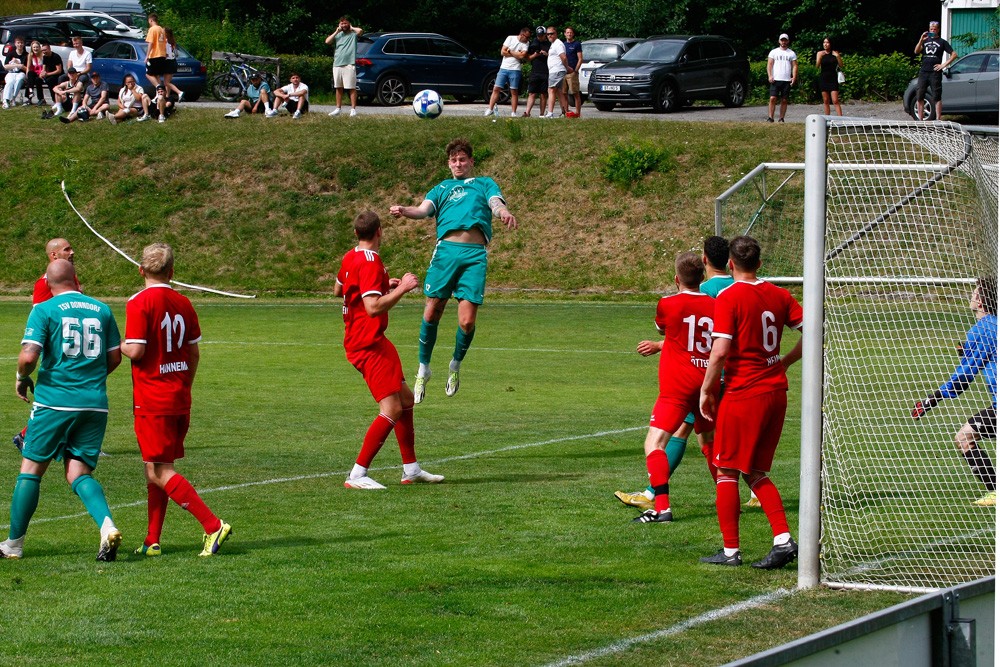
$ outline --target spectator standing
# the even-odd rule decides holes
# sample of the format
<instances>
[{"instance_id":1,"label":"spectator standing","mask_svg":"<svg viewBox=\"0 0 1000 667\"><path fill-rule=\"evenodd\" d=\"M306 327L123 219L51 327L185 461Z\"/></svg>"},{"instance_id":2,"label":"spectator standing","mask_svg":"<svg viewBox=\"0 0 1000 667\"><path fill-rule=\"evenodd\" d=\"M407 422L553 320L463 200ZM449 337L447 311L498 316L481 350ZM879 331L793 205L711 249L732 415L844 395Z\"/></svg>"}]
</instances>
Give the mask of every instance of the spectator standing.
<instances>
[{"instance_id":1,"label":"spectator standing","mask_svg":"<svg viewBox=\"0 0 1000 667\"><path fill-rule=\"evenodd\" d=\"M922 34L915 49L914 54L922 54L921 67L918 75L917 94L918 120L923 118L926 91L929 84L932 94L932 98L935 104L936 118L940 118L942 109L941 95L942 87L942 71L946 68L956 59L957 55L948 42L940 37L940 22L931 20L928 31ZM943 56L946 52L951 55L947 61L943 61Z\"/></svg>"},{"instance_id":2,"label":"spectator standing","mask_svg":"<svg viewBox=\"0 0 1000 667\"><path fill-rule=\"evenodd\" d=\"M125 74L124 83L118 94L118 111L112 115L109 111L107 118L113 125L128 118L138 116L137 121L142 122L149 120L149 113L150 97L144 93L143 88L137 84L135 78L130 74ZM138 115L141 109L142 114Z\"/></svg>"},{"instance_id":3,"label":"spectator standing","mask_svg":"<svg viewBox=\"0 0 1000 667\"><path fill-rule=\"evenodd\" d=\"M794 51L789 48L789 36L783 32L779 37L779 47L774 49L769 53L767 69L770 86L769 114L767 122L774 122L774 113L778 98L781 102L779 122L784 122L791 87L795 84L797 77L797 57Z\"/></svg>"},{"instance_id":4,"label":"spectator standing","mask_svg":"<svg viewBox=\"0 0 1000 667\"><path fill-rule=\"evenodd\" d=\"M544 26L538 26L535 31L535 37L528 46L526 59L531 63L531 69L528 81L528 93L527 108L522 117L530 117L536 96L540 96L540 116L545 114L547 99L548 67L547 62L549 43Z\"/></svg>"},{"instance_id":5,"label":"spectator standing","mask_svg":"<svg viewBox=\"0 0 1000 667\"><path fill-rule=\"evenodd\" d=\"M154 86L162 82L162 76L167 72L167 43L165 30L158 24L158 16L154 13L150 13L147 18L149 26L146 36L147 47L146 60L146 74L148 79Z\"/></svg>"},{"instance_id":6,"label":"spectator standing","mask_svg":"<svg viewBox=\"0 0 1000 667\"><path fill-rule=\"evenodd\" d=\"M528 43L531 32L530 27L523 27L517 35L508 36L501 47L501 53L503 57L485 116L497 115L495 106L504 87L509 86L511 94L511 117L517 117L518 96L521 74L521 63L527 55Z\"/></svg>"},{"instance_id":7,"label":"spectator standing","mask_svg":"<svg viewBox=\"0 0 1000 667\"><path fill-rule=\"evenodd\" d=\"M36 105L42 105L44 100L43 87L44 80L42 76L45 67L41 44L37 41L32 41L30 47L28 59L25 86L29 96L33 90L37 95Z\"/></svg>"},{"instance_id":8,"label":"spectator standing","mask_svg":"<svg viewBox=\"0 0 1000 667\"><path fill-rule=\"evenodd\" d=\"M356 116L357 91L356 82L357 37L364 33L361 28L351 26L350 21L346 16L342 16L336 31L326 38L325 44L335 43L335 51L332 75L336 98L336 108L328 115L337 116L341 111L344 90L349 90L351 106L350 118Z\"/></svg>"},{"instance_id":9,"label":"spectator standing","mask_svg":"<svg viewBox=\"0 0 1000 667\"><path fill-rule=\"evenodd\" d=\"M844 67L840 52L833 50L831 39L827 36L823 41L823 49L816 54L816 66L820 69L819 84L824 103L824 114L830 115L831 100L838 115L843 115L839 99L838 67Z\"/></svg>"},{"instance_id":10,"label":"spectator standing","mask_svg":"<svg viewBox=\"0 0 1000 667\"><path fill-rule=\"evenodd\" d=\"M292 115L293 119L298 119L302 114L307 112L309 107L308 94L309 90L307 85L302 83L300 75L293 72L289 77L290 83L274 92L275 99L273 109L265 115L269 117L274 117L278 115L279 107L283 104Z\"/></svg>"},{"instance_id":11,"label":"spectator standing","mask_svg":"<svg viewBox=\"0 0 1000 667\"><path fill-rule=\"evenodd\" d=\"M65 117L60 117L59 120L64 123L68 123L78 120L84 122L95 116L98 120L104 118L104 112L109 111L109 88L107 83L101 81L100 72L94 72L91 76L90 82L85 88L82 104L72 113Z\"/></svg>"},{"instance_id":12,"label":"spectator standing","mask_svg":"<svg viewBox=\"0 0 1000 667\"><path fill-rule=\"evenodd\" d=\"M568 99L568 95L573 95L576 108L576 112L570 111L565 112L567 117L580 117L582 112L582 93L579 80L579 71L583 63L582 50L582 43L576 40L575 29L567 26L564 31L567 66L567 72L563 87Z\"/></svg>"},{"instance_id":13,"label":"spectator standing","mask_svg":"<svg viewBox=\"0 0 1000 667\"><path fill-rule=\"evenodd\" d=\"M23 37L17 36L14 41L15 46L4 59L3 66L6 72L5 81L2 97L2 107L5 111L14 103L14 99L23 86L26 79L28 64L28 53L25 47Z\"/></svg>"},{"instance_id":14,"label":"spectator standing","mask_svg":"<svg viewBox=\"0 0 1000 667\"><path fill-rule=\"evenodd\" d=\"M163 83L168 94L172 93L177 96L177 103L183 100L184 92L171 83L173 77L177 72L177 52L178 46L171 27L163 27L166 42L165 49L166 53L165 70L163 74Z\"/></svg>"},{"instance_id":15,"label":"spectator standing","mask_svg":"<svg viewBox=\"0 0 1000 667\"><path fill-rule=\"evenodd\" d=\"M553 118L556 96L558 96L562 115L568 110L568 101L562 85L567 71L567 61L565 45L558 38L558 34L554 25L547 28L546 34L551 43L547 60L548 68L548 86L549 90L548 111L542 118Z\"/></svg>"},{"instance_id":16,"label":"spectator standing","mask_svg":"<svg viewBox=\"0 0 1000 667\"><path fill-rule=\"evenodd\" d=\"M255 71L251 74L249 86L247 88L247 97L239 102L237 108L223 116L226 118L238 118L243 110L251 114L268 114L270 109L269 102L271 101L272 93L268 83L262 81L262 77L260 73Z\"/></svg>"}]
</instances>

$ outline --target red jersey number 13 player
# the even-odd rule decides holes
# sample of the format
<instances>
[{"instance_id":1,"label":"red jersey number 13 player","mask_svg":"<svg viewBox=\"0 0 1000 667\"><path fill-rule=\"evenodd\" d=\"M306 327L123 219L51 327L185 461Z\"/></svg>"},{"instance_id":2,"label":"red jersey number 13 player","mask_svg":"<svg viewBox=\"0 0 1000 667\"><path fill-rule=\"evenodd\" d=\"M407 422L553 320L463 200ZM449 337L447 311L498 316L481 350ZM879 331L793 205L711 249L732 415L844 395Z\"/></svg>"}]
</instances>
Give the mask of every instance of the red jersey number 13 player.
<instances>
[{"instance_id":1,"label":"red jersey number 13 player","mask_svg":"<svg viewBox=\"0 0 1000 667\"><path fill-rule=\"evenodd\" d=\"M140 274L145 278L145 288L129 299L126 308L126 338L121 350L132 362L135 432L144 462L148 496L148 532L143 544L135 552L149 556L157 556L161 554L160 539L169 498L186 509L202 524L205 534L202 556L214 555L232 532L232 527L212 513L189 482L174 469L175 461L184 457L184 441L190 423L191 389L200 356L198 345L201 333L197 316L189 300L173 290L169 283L173 273L173 252L171 246L158 242L144 248L140 264Z\"/></svg>"},{"instance_id":2,"label":"red jersey number 13 player","mask_svg":"<svg viewBox=\"0 0 1000 667\"><path fill-rule=\"evenodd\" d=\"M395 347L384 335L388 322L388 311L397 304L404 294L419 286L415 275L407 273L400 279L390 279L378 253L382 240L382 228L378 214L365 210L354 219L354 228L359 244L344 256L337 278L334 295L343 297L343 314L345 325L344 347L348 361L362 374L381 411L368 429L355 465L345 483L346 488L373 490L386 488L368 476L368 468L390 433L394 431L401 451L404 472L401 483L439 483L445 478L422 470L415 457L413 415L414 396L405 383L400 359Z\"/></svg>"},{"instance_id":3,"label":"red jersey number 13 player","mask_svg":"<svg viewBox=\"0 0 1000 667\"><path fill-rule=\"evenodd\" d=\"M783 328L801 329L802 307L787 291L757 278L756 272L760 265L760 246L752 237L742 236L731 240L729 264L735 283L720 292L716 300L712 352L701 392L700 406L703 416L716 420L715 454L718 519L724 540L724 549L699 561L719 565L742 565L739 544L740 503L738 485L740 474L757 497L771 525L774 537L773 548L765 558L753 564L755 568L776 569L792 561L797 557L797 545L791 537L780 495L768 475L783 426L787 401L786 368L801 357L801 339L785 358L779 353ZM719 383L724 366L727 389L716 411Z\"/></svg>"}]
</instances>

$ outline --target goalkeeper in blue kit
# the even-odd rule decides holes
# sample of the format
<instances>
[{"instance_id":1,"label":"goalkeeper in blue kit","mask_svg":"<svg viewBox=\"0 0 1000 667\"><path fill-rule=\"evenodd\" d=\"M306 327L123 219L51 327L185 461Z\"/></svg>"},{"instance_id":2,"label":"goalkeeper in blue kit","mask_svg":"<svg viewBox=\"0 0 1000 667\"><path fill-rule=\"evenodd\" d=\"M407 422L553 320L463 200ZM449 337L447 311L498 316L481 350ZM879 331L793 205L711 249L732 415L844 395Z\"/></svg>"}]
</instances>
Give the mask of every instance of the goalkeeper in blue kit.
<instances>
[{"instance_id":1,"label":"goalkeeper in blue kit","mask_svg":"<svg viewBox=\"0 0 1000 667\"><path fill-rule=\"evenodd\" d=\"M913 418L920 419L943 399L959 397L973 381L976 375L981 373L988 384L993 404L983 409L971 417L956 434L955 443L964 456L973 473L986 487L987 493L972 504L982 506L996 506L996 472L989 454L977 445L981 439L996 439L997 427L997 281L995 277L979 278L969 304L975 313L977 322L967 333L965 341L962 346L962 359L952 376L938 389L916 404L912 413Z\"/></svg>"}]
</instances>

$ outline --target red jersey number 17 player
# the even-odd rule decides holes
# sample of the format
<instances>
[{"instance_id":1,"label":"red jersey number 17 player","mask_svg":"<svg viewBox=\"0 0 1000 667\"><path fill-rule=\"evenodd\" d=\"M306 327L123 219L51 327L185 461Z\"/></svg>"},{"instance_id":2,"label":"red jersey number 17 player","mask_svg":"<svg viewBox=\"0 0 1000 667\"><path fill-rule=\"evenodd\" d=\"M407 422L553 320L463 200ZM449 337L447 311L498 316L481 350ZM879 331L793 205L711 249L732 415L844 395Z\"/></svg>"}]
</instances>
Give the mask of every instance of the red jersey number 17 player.
<instances>
[{"instance_id":1,"label":"red jersey number 17 player","mask_svg":"<svg viewBox=\"0 0 1000 667\"><path fill-rule=\"evenodd\" d=\"M680 428L688 414L695 413L694 432L701 434L713 429L711 422L698 414L698 401L712 345L714 299L698 290L704 274L704 266L700 257L691 251L679 255L675 261L677 294L662 298L658 304L655 322L658 331L665 336L659 367L659 381L660 393L654 406L644 447L651 486L654 491L654 508L646 511L632 521L644 523L673 521L669 500L669 461L665 450L671 435Z\"/></svg>"},{"instance_id":2,"label":"red jersey number 17 player","mask_svg":"<svg viewBox=\"0 0 1000 667\"><path fill-rule=\"evenodd\" d=\"M395 347L384 335L388 322L388 311L399 302L403 295L417 287L419 283L415 275L407 273L400 279L390 279L378 253L382 240L382 228L378 214L365 210L354 219L354 228L359 244L344 256L337 278L334 295L343 297L343 314L345 325L344 347L348 361L362 374L381 411L368 429L355 465L345 483L346 488L373 490L386 488L368 476L368 468L390 433L394 432L401 451L404 472L401 483L439 483L445 478L422 470L415 457L413 415L414 396L405 382L400 359Z\"/></svg>"},{"instance_id":3,"label":"red jersey number 17 player","mask_svg":"<svg viewBox=\"0 0 1000 667\"><path fill-rule=\"evenodd\" d=\"M160 539L169 498L186 509L202 524L204 531L202 556L213 556L232 533L232 527L212 513L189 482L174 469L175 461L184 457L184 440L190 424L191 388L200 358L198 344L201 339L199 320L189 300L173 290L169 283L173 275L173 252L171 246L158 242L143 249L139 272L145 278L145 288L129 299L126 306L126 338L121 351L132 363L135 432L144 462L148 496L148 535L136 552L148 556L157 556L161 554Z\"/></svg>"},{"instance_id":4,"label":"red jersey number 17 player","mask_svg":"<svg viewBox=\"0 0 1000 667\"><path fill-rule=\"evenodd\" d=\"M700 407L703 416L716 420L715 454L718 519L724 540L724 548L712 556L701 558L701 562L719 565L742 565L739 544L740 503L738 485L740 474L756 495L771 525L774 537L772 550L764 559L753 564L754 568L775 569L793 561L797 555L797 545L791 537L779 491L767 476L784 424L788 384L785 369L801 357L801 339L785 358L779 353L783 328L802 329L802 307L787 291L757 278L756 272L760 265L760 246L752 237L742 236L730 241L730 265L735 283L720 292L715 302L713 343L709 364L701 391ZM725 369L726 390L716 411L720 377Z\"/></svg>"}]
</instances>

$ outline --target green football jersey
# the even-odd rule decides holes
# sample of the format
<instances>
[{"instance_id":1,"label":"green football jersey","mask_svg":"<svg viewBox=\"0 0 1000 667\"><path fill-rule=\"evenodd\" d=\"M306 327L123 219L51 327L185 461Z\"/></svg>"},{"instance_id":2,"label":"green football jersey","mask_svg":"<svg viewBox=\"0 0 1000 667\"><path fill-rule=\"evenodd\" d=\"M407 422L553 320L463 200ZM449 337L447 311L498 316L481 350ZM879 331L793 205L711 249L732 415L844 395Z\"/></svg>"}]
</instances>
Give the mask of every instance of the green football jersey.
<instances>
[{"instance_id":1,"label":"green football jersey","mask_svg":"<svg viewBox=\"0 0 1000 667\"><path fill-rule=\"evenodd\" d=\"M484 234L488 243L492 234L490 200L495 197L506 203L499 187L490 177L474 177L465 180L449 179L436 186L426 195L425 199L431 201L435 208L434 214L437 222L437 237L440 241L450 231L479 228Z\"/></svg>"},{"instance_id":2,"label":"green football jersey","mask_svg":"<svg viewBox=\"0 0 1000 667\"><path fill-rule=\"evenodd\" d=\"M730 275L724 276L714 276L700 285L699 291L712 297L716 298L721 291L734 283L734 279Z\"/></svg>"},{"instance_id":3,"label":"green football jersey","mask_svg":"<svg viewBox=\"0 0 1000 667\"><path fill-rule=\"evenodd\" d=\"M121 343L119 329L110 308L97 300L70 290L34 306L29 316L22 342L34 342L43 347L34 396L35 405L57 409L108 411L106 387L108 351L119 349Z\"/></svg>"}]
</instances>

